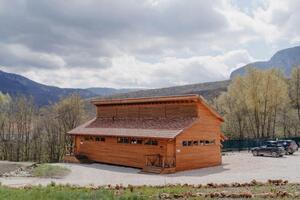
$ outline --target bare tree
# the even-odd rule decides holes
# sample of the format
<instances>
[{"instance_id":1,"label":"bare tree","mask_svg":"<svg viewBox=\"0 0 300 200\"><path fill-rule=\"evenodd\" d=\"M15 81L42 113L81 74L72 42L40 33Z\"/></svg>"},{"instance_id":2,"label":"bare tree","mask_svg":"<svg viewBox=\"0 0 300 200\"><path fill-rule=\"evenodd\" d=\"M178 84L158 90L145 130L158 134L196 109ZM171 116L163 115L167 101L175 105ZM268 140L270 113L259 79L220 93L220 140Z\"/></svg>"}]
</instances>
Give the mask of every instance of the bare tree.
<instances>
[{"instance_id":1,"label":"bare tree","mask_svg":"<svg viewBox=\"0 0 300 200\"><path fill-rule=\"evenodd\" d=\"M225 114L225 123L224 128L228 132L232 132L232 135L241 139L245 137L262 138L276 137L276 129L279 116L289 102L288 89L288 85L282 74L275 70L261 71L254 69L250 69L245 77L238 77L234 79L228 89L227 93L222 94L217 101L219 107L218 109Z\"/></svg>"},{"instance_id":2,"label":"bare tree","mask_svg":"<svg viewBox=\"0 0 300 200\"><path fill-rule=\"evenodd\" d=\"M291 85L291 96L293 104L296 107L299 121L300 121L300 67L295 67L292 72Z\"/></svg>"}]
</instances>

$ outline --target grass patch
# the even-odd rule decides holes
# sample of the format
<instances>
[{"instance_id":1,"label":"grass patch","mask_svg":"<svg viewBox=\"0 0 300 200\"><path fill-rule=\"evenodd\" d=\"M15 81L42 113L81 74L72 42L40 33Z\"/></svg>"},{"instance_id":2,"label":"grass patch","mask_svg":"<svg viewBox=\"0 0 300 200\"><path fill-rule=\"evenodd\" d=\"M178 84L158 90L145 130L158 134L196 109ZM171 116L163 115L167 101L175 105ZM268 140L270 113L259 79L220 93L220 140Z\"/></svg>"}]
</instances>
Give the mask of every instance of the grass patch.
<instances>
[{"instance_id":1,"label":"grass patch","mask_svg":"<svg viewBox=\"0 0 300 200\"><path fill-rule=\"evenodd\" d=\"M299 199L300 185L296 184L275 185L273 184L267 183L265 184L246 186L225 186L218 187L203 185L204 186L188 185L153 186L132 186L124 187L120 186L112 187L97 187L91 186L83 187L67 185L62 185L50 184L46 187L38 186L26 186L22 188L11 188L3 186L0 186L0 199L17 200L21 199L24 200L80 200L86 200L95 199L99 200L103 199L108 200L138 200L175 199L184 199L189 200L200 199L215 199L212 195L225 193L226 194L239 194L248 193L252 195L250 199L260 200L271 199ZM217 199L246 199L235 196L229 197L217 197Z\"/></svg>"},{"instance_id":2,"label":"grass patch","mask_svg":"<svg viewBox=\"0 0 300 200\"><path fill-rule=\"evenodd\" d=\"M69 174L70 172L71 171L67 168L60 166L56 165L44 164L40 164L40 165L33 169L32 174L34 176L44 178L61 178Z\"/></svg>"}]
</instances>

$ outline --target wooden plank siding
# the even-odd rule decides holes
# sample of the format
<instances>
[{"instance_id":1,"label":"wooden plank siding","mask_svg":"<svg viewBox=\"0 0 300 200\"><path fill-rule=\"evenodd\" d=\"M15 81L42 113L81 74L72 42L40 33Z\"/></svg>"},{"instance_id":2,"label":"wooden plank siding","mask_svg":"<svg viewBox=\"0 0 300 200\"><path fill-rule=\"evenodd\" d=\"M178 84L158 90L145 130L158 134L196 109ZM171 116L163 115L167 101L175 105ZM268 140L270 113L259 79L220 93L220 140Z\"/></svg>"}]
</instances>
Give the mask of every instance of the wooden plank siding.
<instances>
[{"instance_id":1,"label":"wooden plank siding","mask_svg":"<svg viewBox=\"0 0 300 200\"><path fill-rule=\"evenodd\" d=\"M209 166L220 165L221 163L220 135L221 131L220 129L221 121L214 117L210 111L205 107L201 104L198 104L199 117L199 121L192 126L176 137L176 171L181 171L183 170L200 168ZM215 144L204 145L192 146L182 146L182 141L196 141L205 140L215 140Z\"/></svg>"},{"instance_id":2,"label":"wooden plank siding","mask_svg":"<svg viewBox=\"0 0 300 200\"><path fill-rule=\"evenodd\" d=\"M180 103L172 104L160 104L138 105L127 105L121 106L123 105L109 106L97 106L97 117L110 118L145 118L143 119L152 118L167 118L190 117L198 117L197 103Z\"/></svg>"},{"instance_id":3,"label":"wooden plank siding","mask_svg":"<svg viewBox=\"0 0 300 200\"><path fill-rule=\"evenodd\" d=\"M128 166L139 168L143 168L145 164L145 155L154 154L159 154L165 156L170 151L168 147L172 144L171 146L174 146L174 140L172 141L167 140L163 139L158 140L158 145L133 144L125 144L117 143L117 137L105 137L105 142L95 141L85 141L83 136L76 136L76 153L80 154L85 155L91 160L97 161L97 162L113 164L119 165Z\"/></svg>"}]
</instances>

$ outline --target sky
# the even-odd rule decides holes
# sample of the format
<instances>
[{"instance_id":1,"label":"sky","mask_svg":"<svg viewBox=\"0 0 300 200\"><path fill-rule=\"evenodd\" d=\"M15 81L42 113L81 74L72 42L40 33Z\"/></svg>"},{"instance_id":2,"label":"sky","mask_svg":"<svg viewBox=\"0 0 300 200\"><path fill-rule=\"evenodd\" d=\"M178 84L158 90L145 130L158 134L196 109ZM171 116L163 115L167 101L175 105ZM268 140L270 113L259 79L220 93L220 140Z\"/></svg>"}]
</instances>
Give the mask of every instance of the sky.
<instances>
[{"instance_id":1,"label":"sky","mask_svg":"<svg viewBox=\"0 0 300 200\"><path fill-rule=\"evenodd\" d=\"M20 74L40 83L62 87L84 88L91 87L140 88L155 88L223 80L228 79L231 71L248 63L259 60L268 60L277 50L300 45L300 0L215 0L211 1L203 0L67 0L0 0L0 70Z\"/></svg>"}]
</instances>

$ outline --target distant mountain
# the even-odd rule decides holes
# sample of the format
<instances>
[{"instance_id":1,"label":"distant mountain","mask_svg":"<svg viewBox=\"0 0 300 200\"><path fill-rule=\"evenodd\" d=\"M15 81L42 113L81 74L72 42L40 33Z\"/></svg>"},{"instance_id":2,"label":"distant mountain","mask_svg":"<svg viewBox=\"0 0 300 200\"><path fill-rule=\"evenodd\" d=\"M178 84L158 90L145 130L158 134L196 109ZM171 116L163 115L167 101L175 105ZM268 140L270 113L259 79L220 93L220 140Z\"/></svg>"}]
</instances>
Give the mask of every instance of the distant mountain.
<instances>
[{"instance_id":1,"label":"distant mountain","mask_svg":"<svg viewBox=\"0 0 300 200\"><path fill-rule=\"evenodd\" d=\"M22 95L27 96L31 96L36 104L40 106L45 105L56 102L61 98L70 94L75 93L80 95L81 97L86 98L92 97L97 95L92 92L88 90L82 89L74 89L62 88L51 86L44 85L33 81L20 75L15 74L11 73L7 73L0 70L0 92L8 94L12 96Z\"/></svg>"},{"instance_id":2,"label":"distant mountain","mask_svg":"<svg viewBox=\"0 0 300 200\"><path fill-rule=\"evenodd\" d=\"M239 68L231 73L230 78L232 78L238 75L244 75L247 71L247 69L253 67L264 70L272 68L276 68L282 70L286 76L290 76L293 67L298 65L299 67L300 63L300 45L295 47L281 50L274 54L269 61L262 61L250 63L243 67Z\"/></svg>"},{"instance_id":3,"label":"distant mountain","mask_svg":"<svg viewBox=\"0 0 300 200\"><path fill-rule=\"evenodd\" d=\"M122 93L126 93L141 90L137 88L135 89L118 89L112 88L98 87L94 87L92 88L87 88L87 90L91 91L93 93L98 95L105 96L117 94Z\"/></svg>"},{"instance_id":4,"label":"distant mountain","mask_svg":"<svg viewBox=\"0 0 300 200\"><path fill-rule=\"evenodd\" d=\"M20 75L15 74L11 73L7 73L0 70L0 91L3 93L8 94L12 96L22 95L27 96L31 96L36 104L37 106L42 106L57 102L61 98L74 93L79 94L83 98L89 99L97 97L98 98L133 98L138 97L161 96L175 95L186 94L198 94L203 96L207 99L210 100L214 98L219 95L221 91L226 91L230 81L224 81L195 84L156 89L138 90L140 89L126 89L104 88L97 87L93 88L82 89L62 88L51 86L46 85L38 83Z\"/></svg>"},{"instance_id":5,"label":"distant mountain","mask_svg":"<svg viewBox=\"0 0 300 200\"><path fill-rule=\"evenodd\" d=\"M101 98L137 98L141 97L160 96L180 95L185 94L197 94L201 95L205 98L210 101L214 99L216 97L222 92L227 90L228 85L230 84L230 80L225 80L227 81L210 82L204 83L194 84L179 86L170 87L157 89L153 89L141 90L127 93L119 94L103 97Z\"/></svg>"}]
</instances>

